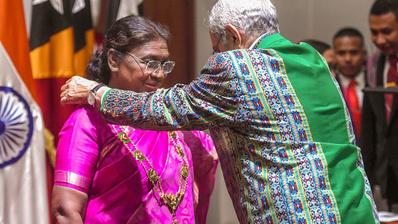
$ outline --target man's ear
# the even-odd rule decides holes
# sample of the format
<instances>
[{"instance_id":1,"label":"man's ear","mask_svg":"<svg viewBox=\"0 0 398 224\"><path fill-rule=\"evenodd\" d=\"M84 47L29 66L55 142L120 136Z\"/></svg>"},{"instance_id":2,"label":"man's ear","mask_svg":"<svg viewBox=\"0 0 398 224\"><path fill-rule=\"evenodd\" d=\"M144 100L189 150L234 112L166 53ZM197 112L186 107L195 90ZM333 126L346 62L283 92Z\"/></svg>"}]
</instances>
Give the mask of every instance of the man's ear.
<instances>
[{"instance_id":1,"label":"man's ear","mask_svg":"<svg viewBox=\"0 0 398 224\"><path fill-rule=\"evenodd\" d=\"M113 49L109 49L107 53L107 54L108 61L107 62L111 72L117 72L119 69L119 60L120 60L116 55L116 51Z\"/></svg>"},{"instance_id":2,"label":"man's ear","mask_svg":"<svg viewBox=\"0 0 398 224\"><path fill-rule=\"evenodd\" d=\"M225 29L227 33L227 37L230 36L233 40L234 44L235 44L240 47L241 46L243 45L242 33L234 26L230 24L227 24L225 27Z\"/></svg>"}]
</instances>

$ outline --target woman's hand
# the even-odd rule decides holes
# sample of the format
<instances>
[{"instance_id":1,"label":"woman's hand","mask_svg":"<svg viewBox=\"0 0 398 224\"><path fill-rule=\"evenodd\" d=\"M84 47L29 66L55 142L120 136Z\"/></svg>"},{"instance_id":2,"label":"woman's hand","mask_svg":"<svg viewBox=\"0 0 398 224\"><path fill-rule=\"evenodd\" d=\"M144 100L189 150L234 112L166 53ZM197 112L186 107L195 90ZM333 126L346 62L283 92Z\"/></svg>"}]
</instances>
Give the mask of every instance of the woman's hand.
<instances>
[{"instance_id":1,"label":"woman's hand","mask_svg":"<svg viewBox=\"0 0 398 224\"><path fill-rule=\"evenodd\" d=\"M94 88L98 83L94 81L83 78L79 76L74 76L68 80L61 88L61 93L60 95L61 103L66 104L87 104L87 100L90 90Z\"/></svg>"},{"instance_id":2,"label":"woman's hand","mask_svg":"<svg viewBox=\"0 0 398 224\"><path fill-rule=\"evenodd\" d=\"M87 194L76 190L65 187L59 186L54 186L52 194L52 213L56 220L57 224L81 224L83 223L86 207L88 196Z\"/></svg>"}]
</instances>

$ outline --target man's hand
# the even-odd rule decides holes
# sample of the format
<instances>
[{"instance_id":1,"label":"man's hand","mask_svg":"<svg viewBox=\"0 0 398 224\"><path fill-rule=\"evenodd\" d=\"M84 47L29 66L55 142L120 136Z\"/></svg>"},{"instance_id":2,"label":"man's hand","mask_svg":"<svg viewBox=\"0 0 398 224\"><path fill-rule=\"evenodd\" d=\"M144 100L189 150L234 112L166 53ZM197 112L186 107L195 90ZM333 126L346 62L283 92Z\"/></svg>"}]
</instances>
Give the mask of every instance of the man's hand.
<instances>
[{"instance_id":1,"label":"man's hand","mask_svg":"<svg viewBox=\"0 0 398 224\"><path fill-rule=\"evenodd\" d=\"M60 95L61 103L66 104L87 104L87 98L89 94L89 91L99 84L97 82L86 79L79 76L74 76L66 82L61 88L61 93Z\"/></svg>"}]
</instances>

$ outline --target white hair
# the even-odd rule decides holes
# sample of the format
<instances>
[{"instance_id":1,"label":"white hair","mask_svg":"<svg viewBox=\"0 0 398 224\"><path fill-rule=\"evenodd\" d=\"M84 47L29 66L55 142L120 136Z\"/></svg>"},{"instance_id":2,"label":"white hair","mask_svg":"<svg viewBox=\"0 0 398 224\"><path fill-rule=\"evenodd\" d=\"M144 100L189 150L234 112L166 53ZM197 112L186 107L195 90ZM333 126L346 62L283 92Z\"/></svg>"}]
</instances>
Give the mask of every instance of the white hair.
<instances>
[{"instance_id":1,"label":"white hair","mask_svg":"<svg viewBox=\"0 0 398 224\"><path fill-rule=\"evenodd\" d=\"M222 39L225 40L226 36L225 29L226 24L230 24L244 31L249 35L256 37L260 36L262 34L270 34L279 32L279 27L276 9L270 0L218 0L211 9L209 14L208 21L209 30Z\"/></svg>"}]
</instances>

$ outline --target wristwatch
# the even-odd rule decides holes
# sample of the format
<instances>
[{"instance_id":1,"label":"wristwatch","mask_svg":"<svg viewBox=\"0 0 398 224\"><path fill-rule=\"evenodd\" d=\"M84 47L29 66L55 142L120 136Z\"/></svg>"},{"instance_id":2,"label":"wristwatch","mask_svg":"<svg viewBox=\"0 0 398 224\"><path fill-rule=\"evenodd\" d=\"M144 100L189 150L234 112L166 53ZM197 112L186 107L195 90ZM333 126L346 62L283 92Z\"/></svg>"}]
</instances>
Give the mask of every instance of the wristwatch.
<instances>
[{"instance_id":1,"label":"wristwatch","mask_svg":"<svg viewBox=\"0 0 398 224\"><path fill-rule=\"evenodd\" d=\"M101 83L97 85L92 89L90 90L88 95L87 100L88 104L92 106L95 106L95 100L97 91L102 87L106 85L102 83Z\"/></svg>"}]
</instances>

